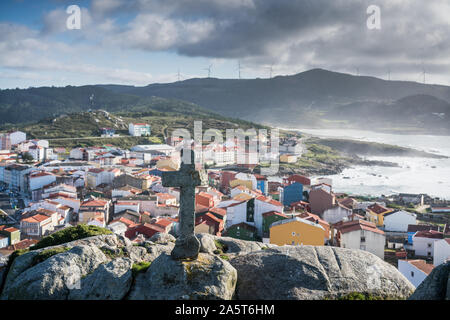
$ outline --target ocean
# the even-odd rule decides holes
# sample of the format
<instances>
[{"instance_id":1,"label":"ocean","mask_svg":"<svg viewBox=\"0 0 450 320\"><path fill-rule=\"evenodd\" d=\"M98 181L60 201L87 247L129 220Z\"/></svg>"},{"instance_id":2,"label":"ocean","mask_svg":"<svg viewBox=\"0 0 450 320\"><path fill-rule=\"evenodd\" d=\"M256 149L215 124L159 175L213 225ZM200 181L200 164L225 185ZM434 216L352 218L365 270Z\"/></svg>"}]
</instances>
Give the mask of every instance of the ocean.
<instances>
[{"instance_id":1,"label":"ocean","mask_svg":"<svg viewBox=\"0 0 450 320\"><path fill-rule=\"evenodd\" d=\"M437 159L406 157L380 157L364 157L369 160L381 160L399 163L400 167L358 166L346 169L341 174L325 176L333 180L333 191L338 192L345 192L351 194L376 196L397 193L425 193L431 196L438 197L450 200L450 159ZM383 143L416 149L450 157L450 136L416 135L389 134L359 130L335 129L294 129L319 137L331 137Z\"/></svg>"}]
</instances>

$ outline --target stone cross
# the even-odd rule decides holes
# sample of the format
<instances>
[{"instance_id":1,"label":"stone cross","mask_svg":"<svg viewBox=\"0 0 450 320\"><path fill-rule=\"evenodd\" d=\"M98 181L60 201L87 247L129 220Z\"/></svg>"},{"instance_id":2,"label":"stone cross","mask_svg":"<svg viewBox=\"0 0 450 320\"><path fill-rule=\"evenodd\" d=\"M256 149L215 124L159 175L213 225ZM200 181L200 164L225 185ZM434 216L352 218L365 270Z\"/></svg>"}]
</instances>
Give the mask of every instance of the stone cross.
<instances>
[{"instance_id":1,"label":"stone cross","mask_svg":"<svg viewBox=\"0 0 450 320\"><path fill-rule=\"evenodd\" d=\"M198 255L200 247L200 243L194 234L195 218L195 187L201 185L202 183L200 172L195 170L194 155L193 151L189 150L191 157L190 165L182 162L179 171L165 172L162 173L162 185L165 187L176 187L180 188L179 232L179 235L176 241L175 246L170 255L175 259L196 259ZM183 149L181 152L181 157L183 160Z\"/></svg>"}]
</instances>

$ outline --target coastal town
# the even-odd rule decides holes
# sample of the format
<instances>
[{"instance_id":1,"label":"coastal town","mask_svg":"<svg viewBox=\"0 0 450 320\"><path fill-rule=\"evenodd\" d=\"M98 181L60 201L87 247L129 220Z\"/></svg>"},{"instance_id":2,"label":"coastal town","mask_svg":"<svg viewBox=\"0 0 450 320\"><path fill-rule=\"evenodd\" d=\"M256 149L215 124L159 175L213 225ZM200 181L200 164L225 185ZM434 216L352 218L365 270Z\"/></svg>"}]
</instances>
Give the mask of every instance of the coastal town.
<instances>
[{"instance_id":1,"label":"coastal town","mask_svg":"<svg viewBox=\"0 0 450 320\"><path fill-rule=\"evenodd\" d=\"M202 148L201 157L206 169L207 183L196 188L195 201L195 232L283 246L331 246L368 251L396 267L416 288L434 268L446 262L450 257L450 202L423 194L398 194L372 198L335 192L332 179L294 174L270 176L255 172L256 165L240 164L237 160L237 144L215 143ZM162 144L135 145L128 150L115 147L113 143L96 147L52 148L50 141L39 139L28 140L25 132L15 131L0 134L0 257L6 258L17 250L30 248L43 238L63 229L78 225L89 225L106 228L136 244L142 243L157 234L170 234L176 236L179 228L180 188L162 186L163 172L177 171L180 166L183 140L170 137ZM278 159L280 163L295 163L304 151L301 140L295 137L288 137L280 140ZM151 137L151 126L146 123L129 123L129 136ZM115 136L114 129L104 128L101 136Z\"/></svg>"}]
</instances>

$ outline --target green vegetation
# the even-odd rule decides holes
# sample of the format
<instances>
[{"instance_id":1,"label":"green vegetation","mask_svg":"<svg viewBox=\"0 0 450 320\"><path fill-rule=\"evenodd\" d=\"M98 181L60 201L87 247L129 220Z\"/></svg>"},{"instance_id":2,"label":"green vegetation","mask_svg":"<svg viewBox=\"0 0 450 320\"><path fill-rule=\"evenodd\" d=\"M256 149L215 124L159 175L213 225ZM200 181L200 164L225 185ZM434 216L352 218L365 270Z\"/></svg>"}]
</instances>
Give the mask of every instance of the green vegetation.
<instances>
[{"instance_id":1,"label":"green vegetation","mask_svg":"<svg viewBox=\"0 0 450 320\"><path fill-rule=\"evenodd\" d=\"M225 254L221 254L220 257L221 258L224 260L230 261L228 260L230 260L229 256Z\"/></svg>"},{"instance_id":2,"label":"green vegetation","mask_svg":"<svg viewBox=\"0 0 450 320\"><path fill-rule=\"evenodd\" d=\"M114 258L122 257L126 255L123 249L124 248L119 248L117 251L112 249L105 247L100 248L100 249L105 255L111 259L116 259Z\"/></svg>"},{"instance_id":3,"label":"green vegetation","mask_svg":"<svg viewBox=\"0 0 450 320\"><path fill-rule=\"evenodd\" d=\"M67 251L71 249L67 247L56 247L58 248L54 248L46 250L41 251L38 255L34 256L33 259L32 265L35 265L42 262L55 255L61 253L62 253Z\"/></svg>"},{"instance_id":4,"label":"green vegetation","mask_svg":"<svg viewBox=\"0 0 450 320\"><path fill-rule=\"evenodd\" d=\"M228 249L227 245L218 240L214 240L214 242L216 246L216 248L222 252L226 252Z\"/></svg>"},{"instance_id":5,"label":"green vegetation","mask_svg":"<svg viewBox=\"0 0 450 320\"><path fill-rule=\"evenodd\" d=\"M75 227L71 227L61 230L50 235L45 237L32 247L31 249L34 250L57 245L69 242L76 240L94 236L99 235L113 234L109 229L89 225L81 224Z\"/></svg>"},{"instance_id":6,"label":"green vegetation","mask_svg":"<svg viewBox=\"0 0 450 320\"><path fill-rule=\"evenodd\" d=\"M135 263L132 266L132 272L134 278L135 276L136 278L137 274L146 272L149 267L150 267L151 263L152 262L148 262L144 261L143 262Z\"/></svg>"},{"instance_id":7,"label":"green vegetation","mask_svg":"<svg viewBox=\"0 0 450 320\"><path fill-rule=\"evenodd\" d=\"M341 296L337 298L331 298L327 297L323 300L400 300L396 297L384 296L375 295L368 293L352 292Z\"/></svg>"}]
</instances>

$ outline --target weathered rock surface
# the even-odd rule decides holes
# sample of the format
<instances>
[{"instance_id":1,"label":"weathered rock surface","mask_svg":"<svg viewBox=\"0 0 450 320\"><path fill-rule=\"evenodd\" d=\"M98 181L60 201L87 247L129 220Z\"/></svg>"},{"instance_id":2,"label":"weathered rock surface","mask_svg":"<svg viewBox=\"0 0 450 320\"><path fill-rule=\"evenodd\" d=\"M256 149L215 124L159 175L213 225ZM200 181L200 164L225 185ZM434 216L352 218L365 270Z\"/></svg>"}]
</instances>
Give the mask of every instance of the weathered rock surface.
<instances>
[{"instance_id":1,"label":"weathered rock surface","mask_svg":"<svg viewBox=\"0 0 450 320\"><path fill-rule=\"evenodd\" d=\"M336 298L351 292L358 292L393 298L404 298L411 295L415 288L394 268L369 252L330 247L294 247L290 246L280 247L273 245L202 234L198 235L202 249L197 261L176 261L169 257L174 245L172 237L161 236L156 237L140 246L133 245L125 238L114 235L102 235L75 241L61 245L28 252L15 259L7 275L1 295L1 299L232 299L311 299ZM34 257L44 250L63 246L71 250L54 255L42 262L36 264ZM144 261L152 263L146 272L138 274L133 282L132 265ZM217 240L230 261L214 253ZM449 272L437 276L440 282Z\"/></svg>"},{"instance_id":2,"label":"weathered rock surface","mask_svg":"<svg viewBox=\"0 0 450 320\"><path fill-rule=\"evenodd\" d=\"M165 233L158 233L154 235L149 239L149 240L157 244L164 244L175 243L176 239L173 235Z\"/></svg>"},{"instance_id":3,"label":"weathered rock surface","mask_svg":"<svg viewBox=\"0 0 450 320\"><path fill-rule=\"evenodd\" d=\"M164 253L170 255L171 252L175 245L173 242L170 242L166 245L162 245L154 243L150 241L146 241L144 245L147 251L147 255L148 255L147 261L152 261L154 260L162 254Z\"/></svg>"},{"instance_id":4,"label":"weathered rock surface","mask_svg":"<svg viewBox=\"0 0 450 320\"><path fill-rule=\"evenodd\" d=\"M409 298L409 300L450 300L450 260L448 262L435 267L432 271L423 281L417 288L413 294Z\"/></svg>"},{"instance_id":5,"label":"weathered rock surface","mask_svg":"<svg viewBox=\"0 0 450 320\"><path fill-rule=\"evenodd\" d=\"M198 300L209 299L231 299L234 293L237 277L236 270L227 262L214 255L200 253L197 260L191 261L184 261L174 260L167 254L162 253L157 259L155 259L145 274L140 275L136 280L136 284L129 295L129 299L139 300L150 299L148 300L159 299L167 300L190 299Z\"/></svg>"},{"instance_id":6,"label":"weathered rock surface","mask_svg":"<svg viewBox=\"0 0 450 320\"><path fill-rule=\"evenodd\" d=\"M100 265L95 271L82 279L81 278L79 289L75 289L71 290L68 299L75 300L119 300L123 299L130 289L132 282L132 274L131 270L132 266L132 260L128 258L117 258L108 263Z\"/></svg>"},{"instance_id":7,"label":"weathered rock surface","mask_svg":"<svg viewBox=\"0 0 450 320\"><path fill-rule=\"evenodd\" d=\"M278 246L272 244L268 244L260 242L240 240L229 237L219 237L208 234L202 234L202 239L201 241L205 242L207 246L212 248L211 242L213 243L215 248L214 240L222 244L225 248L224 252L228 254L237 255L243 255L252 252L258 251L269 248L274 248Z\"/></svg>"},{"instance_id":8,"label":"weathered rock surface","mask_svg":"<svg viewBox=\"0 0 450 320\"><path fill-rule=\"evenodd\" d=\"M237 299L292 299L311 300L328 298L333 299L338 298L352 292L368 293L377 296L395 298L406 298L413 292L414 288L410 282L394 267L372 254L365 251L323 246L305 246L300 247L286 246L273 249L269 249L238 256L229 261L235 267L238 273L238 281L236 291Z\"/></svg>"},{"instance_id":9,"label":"weathered rock surface","mask_svg":"<svg viewBox=\"0 0 450 320\"><path fill-rule=\"evenodd\" d=\"M74 247L68 251L53 256L43 262L29 268L25 270L16 277L12 283L8 276L7 281L7 287L3 290L2 299L51 299L55 300L66 299L69 294L70 290L77 286L79 281L85 276L94 271L99 265L108 261L107 257L100 249L95 246L80 245Z\"/></svg>"},{"instance_id":10,"label":"weathered rock surface","mask_svg":"<svg viewBox=\"0 0 450 320\"><path fill-rule=\"evenodd\" d=\"M217 248L214 241L215 239L213 235L202 233L196 234L196 236L199 239L200 243L200 252L205 253L213 254L216 249L217 251Z\"/></svg>"}]
</instances>

